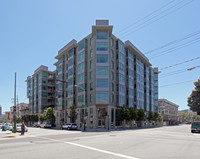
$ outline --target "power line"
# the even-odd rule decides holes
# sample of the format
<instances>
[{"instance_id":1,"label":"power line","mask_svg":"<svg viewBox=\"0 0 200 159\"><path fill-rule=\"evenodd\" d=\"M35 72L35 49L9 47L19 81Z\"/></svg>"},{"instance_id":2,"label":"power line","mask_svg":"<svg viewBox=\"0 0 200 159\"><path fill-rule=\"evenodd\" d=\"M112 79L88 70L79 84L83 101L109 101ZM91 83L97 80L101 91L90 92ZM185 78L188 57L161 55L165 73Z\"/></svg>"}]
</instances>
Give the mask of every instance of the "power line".
<instances>
[{"instance_id":1,"label":"power line","mask_svg":"<svg viewBox=\"0 0 200 159\"><path fill-rule=\"evenodd\" d=\"M128 32L133 29L129 29L131 30L125 32L123 36L121 38L125 37L129 35L130 35L130 34L142 29L143 28L159 20L162 18L166 17L166 16L175 12L187 5L193 1L194 0L189 1L188 3L186 3L178 8L174 10L173 10L170 12L169 12L166 14L151 22L146 24L147 25L142 25L149 21L158 16L160 16L160 14L156 16L154 16L154 17L149 19L141 24L140 24L137 26L136 26L135 30L131 31L133 32ZM180 3L183 1L179 2ZM177 4L176 5L177 7Z\"/></svg>"},{"instance_id":2,"label":"power line","mask_svg":"<svg viewBox=\"0 0 200 159\"><path fill-rule=\"evenodd\" d=\"M188 72L187 67L186 69L182 69L175 71L163 74L160 75L159 78L167 77L173 75L179 74L184 72Z\"/></svg>"},{"instance_id":3,"label":"power line","mask_svg":"<svg viewBox=\"0 0 200 159\"><path fill-rule=\"evenodd\" d=\"M200 37L197 38L192 40L192 41L179 45L169 49L163 51L152 55L149 57L153 58L157 57L170 53L174 51L185 47L196 43L200 41Z\"/></svg>"},{"instance_id":4,"label":"power line","mask_svg":"<svg viewBox=\"0 0 200 159\"><path fill-rule=\"evenodd\" d=\"M197 31L188 35L185 36L181 38L170 42L157 48L151 50L146 52L147 53L143 53L146 55L150 53L155 52L161 49L169 46L177 43L192 37L197 35L200 34L200 30L198 31Z\"/></svg>"},{"instance_id":5,"label":"power line","mask_svg":"<svg viewBox=\"0 0 200 159\"><path fill-rule=\"evenodd\" d=\"M160 10L164 8L170 4L174 2L174 0L173 0L168 3L164 5L158 9L154 11L142 18L133 23L121 30L117 32L116 33L116 34L120 34L120 32L122 32L133 26L143 20L147 18Z\"/></svg>"},{"instance_id":6,"label":"power line","mask_svg":"<svg viewBox=\"0 0 200 159\"><path fill-rule=\"evenodd\" d=\"M176 83L174 83L166 85L160 86L159 89L161 87L165 87L170 86L177 85L185 83L192 82L193 81L194 82L196 80L191 80L182 82Z\"/></svg>"},{"instance_id":7,"label":"power line","mask_svg":"<svg viewBox=\"0 0 200 159\"><path fill-rule=\"evenodd\" d=\"M168 69L169 68L174 67L178 65L184 64L192 61L200 59L200 57L198 57L188 60L186 60L186 61L175 64L161 68L160 70Z\"/></svg>"}]
</instances>

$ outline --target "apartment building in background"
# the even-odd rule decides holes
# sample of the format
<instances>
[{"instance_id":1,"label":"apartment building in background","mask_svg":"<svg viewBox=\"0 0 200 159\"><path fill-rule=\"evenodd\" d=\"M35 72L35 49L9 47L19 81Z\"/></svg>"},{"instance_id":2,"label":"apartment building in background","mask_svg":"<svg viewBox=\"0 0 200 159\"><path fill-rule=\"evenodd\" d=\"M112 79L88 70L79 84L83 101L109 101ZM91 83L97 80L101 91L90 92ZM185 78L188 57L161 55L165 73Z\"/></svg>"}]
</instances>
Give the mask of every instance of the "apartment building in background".
<instances>
[{"instance_id":1,"label":"apartment building in background","mask_svg":"<svg viewBox=\"0 0 200 159\"><path fill-rule=\"evenodd\" d=\"M158 111L158 68L153 68L147 57L143 54L128 40L124 42L112 34L113 26L109 24L109 20L97 20L96 25L92 26L92 32L87 36L78 42L74 39L58 51L58 55L55 57L57 61L54 65L56 66L56 90L56 105L55 109L56 113L56 124L60 124L60 121L69 122L70 107L73 105L77 106L78 117L76 123L82 128L84 119L86 120L86 126L89 128L113 128L119 124L117 109L124 105L138 109L143 108L146 112L151 111Z\"/></svg>"},{"instance_id":2,"label":"apartment building in background","mask_svg":"<svg viewBox=\"0 0 200 159\"><path fill-rule=\"evenodd\" d=\"M179 106L170 101L169 101L166 99L160 99L158 100L159 104L159 114L160 112L163 117L164 126L165 125L173 125L178 124L178 108Z\"/></svg>"},{"instance_id":3,"label":"apartment building in background","mask_svg":"<svg viewBox=\"0 0 200 159\"><path fill-rule=\"evenodd\" d=\"M35 70L33 75L32 76L28 76L26 80L27 84L27 98L29 98L29 110L30 114L35 114L39 115L39 114L43 113L46 108L50 107L54 108L55 106L55 72L49 71L47 66L41 65L40 67Z\"/></svg>"}]
</instances>

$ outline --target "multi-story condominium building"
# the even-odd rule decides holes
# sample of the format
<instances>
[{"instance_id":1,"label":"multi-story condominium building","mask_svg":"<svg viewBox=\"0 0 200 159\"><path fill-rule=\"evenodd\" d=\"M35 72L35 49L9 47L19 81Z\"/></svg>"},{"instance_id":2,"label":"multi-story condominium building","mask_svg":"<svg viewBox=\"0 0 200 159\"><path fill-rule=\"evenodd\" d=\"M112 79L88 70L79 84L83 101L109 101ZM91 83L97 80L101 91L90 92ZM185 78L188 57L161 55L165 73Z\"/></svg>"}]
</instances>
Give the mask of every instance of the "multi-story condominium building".
<instances>
[{"instance_id":1,"label":"multi-story condominium building","mask_svg":"<svg viewBox=\"0 0 200 159\"><path fill-rule=\"evenodd\" d=\"M15 111L16 117L21 117L25 115L29 115L29 105L26 103L20 103L16 105L16 113ZM12 119L13 118L14 106L10 107L10 118Z\"/></svg>"},{"instance_id":2,"label":"multi-story condominium building","mask_svg":"<svg viewBox=\"0 0 200 159\"><path fill-rule=\"evenodd\" d=\"M174 103L169 101L166 99L160 99L158 100L159 104L159 114L160 112L163 117L163 121L165 125L173 125L178 123L178 108L179 106L175 104Z\"/></svg>"},{"instance_id":3,"label":"multi-story condominium building","mask_svg":"<svg viewBox=\"0 0 200 159\"><path fill-rule=\"evenodd\" d=\"M76 104L78 115L77 123L80 128L83 124L83 120L86 119L87 127L93 128L104 127L115 127L118 123L117 109L124 105L138 109L143 108L146 112L151 111L158 111L158 69L152 67L148 59L129 41L124 42L112 34L113 26L109 25L109 20L97 20L96 25L92 26L92 33L87 36L80 41L73 40L71 41L59 51L56 57L57 61L54 65L56 66L57 90L57 106L56 104L57 124L62 119L66 122L70 122L69 115L71 106ZM83 117L87 115L87 119Z\"/></svg>"},{"instance_id":4,"label":"multi-story condominium building","mask_svg":"<svg viewBox=\"0 0 200 159\"><path fill-rule=\"evenodd\" d=\"M27 96L29 99L29 110L31 114L39 114L43 113L46 108L50 107L54 108L55 106L55 72L52 72L48 70L48 67L42 65L37 69L35 70L33 75L32 76L28 76L26 81L27 83Z\"/></svg>"}]
</instances>

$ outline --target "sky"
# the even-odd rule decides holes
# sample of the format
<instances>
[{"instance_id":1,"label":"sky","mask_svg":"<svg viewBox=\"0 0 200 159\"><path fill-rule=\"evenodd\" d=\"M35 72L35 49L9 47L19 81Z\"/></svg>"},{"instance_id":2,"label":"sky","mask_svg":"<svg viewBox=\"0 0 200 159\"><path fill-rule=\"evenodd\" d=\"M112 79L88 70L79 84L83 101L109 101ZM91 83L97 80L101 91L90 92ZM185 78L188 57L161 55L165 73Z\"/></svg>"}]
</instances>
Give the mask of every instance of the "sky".
<instances>
[{"instance_id":1,"label":"sky","mask_svg":"<svg viewBox=\"0 0 200 159\"><path fill-rule=\"evenodd\" d=\"M26 81L27 76L32 75L37 68L41 65L47 65L51 71L55 70L54 62L56 62L55 57L60 49L73 39L79 41L92 32L92 25L95 25L95 21L101 19L109 20L109 24L113 26L113 34L123 41L130 40L140 51L146 55L153 67L158 67L160 71L159 78L159 98L164 98L180 106L178 110L188 109L187 103L187 99L194 88L193 82L198 80L200 73L200 66L188 72L187 68L195 67L200 65L200 40L200 22L199 18L200 12L200 0L142 0L76 0L72 1L68 0L12 0L6 1L0 0L0 74L0 105L2 106L3 112L8 111L13 104L12 99L14 96L14 75L17 71L17 94L19 103L24 102L29 103L26 94ZM191 62L184 62L189 60Z\"/></svg>"}]
</instances>

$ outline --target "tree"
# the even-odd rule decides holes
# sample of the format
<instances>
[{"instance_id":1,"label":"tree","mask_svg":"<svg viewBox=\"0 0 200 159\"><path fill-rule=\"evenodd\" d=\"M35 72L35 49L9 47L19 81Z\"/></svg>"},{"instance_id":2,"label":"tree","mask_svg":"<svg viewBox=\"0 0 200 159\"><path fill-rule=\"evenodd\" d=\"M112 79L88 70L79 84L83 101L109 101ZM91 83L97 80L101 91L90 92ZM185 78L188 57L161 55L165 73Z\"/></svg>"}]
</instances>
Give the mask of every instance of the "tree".
<instances>
[{"instance_id":1,"label":"tree","mask_svg":"<svg viewBox=\"0 0 200 159\"><path fill-rule=\"evenodd\" d=\"M70 108L70 115L68 116L73 124L74 122L75 124L76 118L77 120L77 115L78 115L76 111L77 107L74 105L73 104Z\"/></svg>"},{"instance_id":2,"label":"tree","mask_svg":"<svg viewBox=\"0 0 200 159\"><path fill-rule=\"evenodd\" d=\"M153 119L154 121L158 121L159 116L158 112L154 112L153 115Z\"/></svg>"},{"instance_id":3,"label":"tree","mask_svg":"<svg viewBox=\"0 0 200 159\"><path fill-rule=\"evenodd\" d=\"M44 114L40 114L39 117L39 119L42 123L45 119L45 118Z\"/></svg>"},{"instance_id":4,"label":"tree","mask_svg":"<svg viewBox=\"0 0 200 159\"><path fill-rule=\"evenodd\" d=\"M138 115L137 120L139 121L143 121L145 116L145 111L141 108L140 108L137 113L137 117Z\"/></svg>"},{"instance_id":5,"label":"tree","mask_svg":"<svg viewBox=\"0 0 200 159\"><path fill-rule=\"evenodd\" d=\"M132 107L129 108L130 116L130 120L137 120L137 110Z\"/></svg>"},{"instance_id":6,"label":"tree","mask_svg":"<svg viewBox=\"0 0 200 159\"><path fill-rule=\"evenodd\" d=\"M148 117L147 118L150 123L153 119L154 121L154 113L151 111L148 112Z\"/></svg>"},{"instance_id":7,"label":"tree","mask_svg":"<svg viewBox=\"0 0 200 159\"><path fill-rule=\"evenodd\" d=\"M22 119L21 117L16 117L16 122L19 123L23 120Z\"/></svg>"},{"instance_id":8,"label":"tree","mask_svg":"<svg viewBox=\"0 0 200 159\"><path fill-rule=\"evenodd\" d=\"M200 115L200 78L198 81L194 82L195 88L192 92L190 96L188 98L188 105L192 111L197 112L198 115Z\"/></svg>"},{"instance_id":9,"label":"tree","mask_svg":"<svg viewBox=\"0 0 200 159\"><path fill-rule=\"evenodd\" d=\"M118 111L119 120L121 121L125 120L126 116L125 118L125 105L123 105Z\"/></svg>"},{"instance_id":10,"label":"tree","mask_svg":"<svg viewBox=\"0 0 200 159\"><path fill-rule=\"evenodd\" d=\"M56 123L55 122L55 116L52 108L50 107L46 109L45 112L45 119L52 124Z\"/></svg>"},{"instance_id":11,"label":"tree","mask_svg":"<svg viewBox=\"0 0 200 159\"><path fill-rule=\"evenodd\" d=\"M125 107L124 110L124 116L126 121L130 121L131 120L130 116L130 112L128 107L124 106Z\"/></svg>"}]
</instances>

